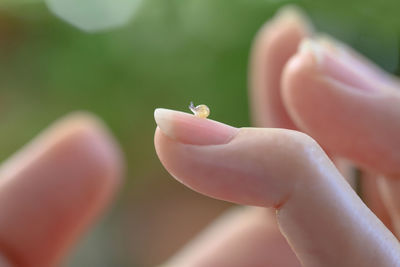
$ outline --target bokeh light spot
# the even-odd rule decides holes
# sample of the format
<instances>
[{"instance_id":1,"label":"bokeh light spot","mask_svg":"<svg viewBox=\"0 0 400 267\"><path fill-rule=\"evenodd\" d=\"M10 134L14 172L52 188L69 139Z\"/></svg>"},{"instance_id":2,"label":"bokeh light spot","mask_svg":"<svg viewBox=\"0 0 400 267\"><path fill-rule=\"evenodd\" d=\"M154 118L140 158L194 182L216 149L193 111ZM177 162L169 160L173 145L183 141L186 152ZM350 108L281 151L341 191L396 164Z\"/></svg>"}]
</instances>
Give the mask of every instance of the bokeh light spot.
<instances>
[{"instance_id":1,"label":"bokeh light spot","mask_svg":"<svg viewBox=\"0 0 400 267\"><path fill-rule=\"evenodd\" d=\"M142 0L46 0L46 3L49 9L57 16L80 29L85 31L92 32L102 31L118 27L123 26L129 22Z\"/></svg>"}]
</instances>

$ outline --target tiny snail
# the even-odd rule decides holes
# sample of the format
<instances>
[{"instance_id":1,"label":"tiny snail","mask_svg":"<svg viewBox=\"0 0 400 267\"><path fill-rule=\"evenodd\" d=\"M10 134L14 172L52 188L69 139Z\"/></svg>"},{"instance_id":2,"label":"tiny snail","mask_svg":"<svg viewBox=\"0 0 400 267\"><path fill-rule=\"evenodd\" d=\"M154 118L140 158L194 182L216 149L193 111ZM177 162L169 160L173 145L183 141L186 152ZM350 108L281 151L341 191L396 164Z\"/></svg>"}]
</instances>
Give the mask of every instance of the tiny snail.
<instances>
[{"instance_id":1,"label":"tiny snail","mask_svg":"<svg viewBox=\"0 0 400 267\"><path fill-rule=\"evenodd\" d=\"M210 110L207 106L203 104L196 106L194 106L193 102L190 102L189 109L193 112L196 117L203 118L207 118L209 115L210 114Z\"/></svg>"}]
</instances>

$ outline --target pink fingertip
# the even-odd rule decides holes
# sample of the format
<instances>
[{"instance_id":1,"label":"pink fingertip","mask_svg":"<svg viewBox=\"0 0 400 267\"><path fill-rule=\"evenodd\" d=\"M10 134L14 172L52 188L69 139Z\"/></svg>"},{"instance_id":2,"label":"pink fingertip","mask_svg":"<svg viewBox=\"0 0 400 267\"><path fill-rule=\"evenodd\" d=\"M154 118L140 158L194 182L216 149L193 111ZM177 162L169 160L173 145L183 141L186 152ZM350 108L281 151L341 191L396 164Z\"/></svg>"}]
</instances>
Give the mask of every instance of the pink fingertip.
<instances>
[{"instance_id":1,"label":"pink fingertip","mask_svg":"<svg viewBox=\"0 0 400 267\"><path fill-rule=\"evenodd\" d=\"M369 93L375 93L383 91L383 84L379 81L383 80L377 78L381 76L376 72L378 71L367 70L368 68L365 64L359 61L354 57L353 57L340 45L328 39L324 39L317 41L306 37L299 46L300 53L311 53L315 60L320 72L334 81L340 82L348 86L347 88L360 92Z\"/></svg>"},{"instance_id":2,"label":"pink fingertip","mask_svg":"<svg viewBox=\"0 0 400 267\"><path fill-rule=\"evenodd\" d=\"M196 145L211 145L226 144L235 136L238 131L238 129L219 122L207 119L195 117L196 116L186 113L167 109L157 108L154 113L155 120L158 126L164 134L182 143Z\"/></svg>"}]
</instances>

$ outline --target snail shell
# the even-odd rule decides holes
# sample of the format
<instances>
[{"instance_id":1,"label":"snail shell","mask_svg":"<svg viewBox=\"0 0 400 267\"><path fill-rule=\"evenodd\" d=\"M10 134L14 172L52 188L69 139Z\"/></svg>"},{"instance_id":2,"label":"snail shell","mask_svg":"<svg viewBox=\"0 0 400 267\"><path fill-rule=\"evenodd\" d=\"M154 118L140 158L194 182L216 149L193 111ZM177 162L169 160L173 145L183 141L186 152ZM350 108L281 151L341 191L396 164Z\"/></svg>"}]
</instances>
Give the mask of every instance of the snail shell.
<instances>
[{"instance_id":1,"label":"snail shell","mask_svg":"<svg viewBox=\"0 0 400 267\"><path fill-rule=\"evenodd\" d=\"M209 115L210 114L210 110L207 106L203 104L196 106L194 106L193 102L190 102L189 109L193 112L196 117L203 118L207 118Z\"/></svg>"}]
</instances>

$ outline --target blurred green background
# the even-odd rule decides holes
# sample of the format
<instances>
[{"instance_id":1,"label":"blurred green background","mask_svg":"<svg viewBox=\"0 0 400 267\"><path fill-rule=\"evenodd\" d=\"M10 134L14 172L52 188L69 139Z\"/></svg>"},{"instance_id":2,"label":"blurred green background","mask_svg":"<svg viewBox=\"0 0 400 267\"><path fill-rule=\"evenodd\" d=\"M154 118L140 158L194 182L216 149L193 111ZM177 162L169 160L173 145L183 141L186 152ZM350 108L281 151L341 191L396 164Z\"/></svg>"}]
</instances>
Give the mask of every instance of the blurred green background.
<instances>
[{"instance_id":1,"label":"blurred green background","mask_svg":"<svg viewBox=\"0 0 400 267\"><path fill-rule=\"evenodd\" d=\"M153 112L156 107L163 107L186 111L190 101L207 104L211 109L211 118L239 127L250 125L247 95L247 63L252 40L260 26L273 15L276 10L290 1L264 0L144 0L128 23L119 28L97 33L87 33L72 26L52 14L42 1L6 1L0 4L0 161L5 159L58 118L75 110L88 110L100 116L110 127L119 141L126 155L128 170L123 188L112 208L95 228L86 235L67 261L66 266L154 266L167 258L225 209L229 204L204 197L185 188L170 177L158 161L153 146L154 121ZM309 14L319 31L324 31L348 43L391 72L398 73L398 28L397 11L399 6L393 0L383 4L377 1L321 3L324 1L295 2Z\"/></svg>"}]
</instances>

